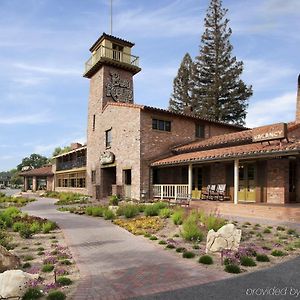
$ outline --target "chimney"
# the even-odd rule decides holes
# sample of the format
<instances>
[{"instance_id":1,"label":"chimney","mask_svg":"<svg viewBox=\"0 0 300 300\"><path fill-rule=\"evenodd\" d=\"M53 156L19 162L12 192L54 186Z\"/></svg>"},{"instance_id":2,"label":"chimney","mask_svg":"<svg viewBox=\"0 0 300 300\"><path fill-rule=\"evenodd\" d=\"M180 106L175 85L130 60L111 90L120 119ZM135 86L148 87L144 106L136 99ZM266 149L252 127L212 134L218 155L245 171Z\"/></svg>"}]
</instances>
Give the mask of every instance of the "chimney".
<instances>
[{"instance_id":1,"label":"chimney","mask_svg":"<svg viewBox=\"0 0 300 300\"><path fill-rule=\"evenodd\" d=\"M83 144L81 144L77 142L75 143L71 143L71 147L70 145L71 150L75 150L83 146L81 145Z\"/></svg>"},{"instance_id":2,"label":"chimney","mask_svg":"<svg viewBox=\"0 0 300 300\"><path fill-rule=\"evenodd\" d=\"M296 115L296 123L300 123L300 75L299 73L298 80L297 94Z\"/></svg>"}]
</instances>

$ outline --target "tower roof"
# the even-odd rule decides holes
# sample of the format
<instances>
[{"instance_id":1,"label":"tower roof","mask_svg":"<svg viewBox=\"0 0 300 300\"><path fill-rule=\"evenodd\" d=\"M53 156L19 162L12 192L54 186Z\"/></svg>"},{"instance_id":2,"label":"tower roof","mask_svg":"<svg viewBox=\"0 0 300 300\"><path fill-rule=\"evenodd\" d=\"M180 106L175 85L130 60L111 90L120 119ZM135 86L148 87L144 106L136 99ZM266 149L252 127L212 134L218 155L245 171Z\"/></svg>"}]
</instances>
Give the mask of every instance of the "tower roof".
<instances>
[{"instance_id":1,"label":"tower roof","mask_svg":"<svg viewBox=\"0 0 300 300\"><path fill-rule=\"evenodd\" d=\"M124 45L124 46L133 47L135 44L128 41L115 36L109 35L103 32L103 33L91 47L89 50L92 52L96 49L99 44L105 39Z\"/></svg>"}]
</instances>

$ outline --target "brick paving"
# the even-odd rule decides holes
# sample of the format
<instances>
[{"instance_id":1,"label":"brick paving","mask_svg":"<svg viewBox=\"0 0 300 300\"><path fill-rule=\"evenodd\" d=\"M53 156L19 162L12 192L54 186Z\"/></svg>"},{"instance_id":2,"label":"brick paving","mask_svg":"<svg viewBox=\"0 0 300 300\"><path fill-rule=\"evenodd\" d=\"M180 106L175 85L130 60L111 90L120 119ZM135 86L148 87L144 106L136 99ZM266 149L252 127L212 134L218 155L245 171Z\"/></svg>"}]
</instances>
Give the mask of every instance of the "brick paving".
<instances>
[{"instance_id":1,"label":"brick paving","mask_svg":"<svg viewBox=\"0 0 300 300\"><path fill-rule=\"evenodd\" d=\"M134 236L125 230L103 219L75 215L64 212L58 212L53 204L55 200L42 198L35 202L28 204L24 210L33 215L48 218L58 223L63 231L68 244L79 269L81 277L74 300L125 299L189 287L231 277L223 272L218 272L214 270L209 270L193 261L181 259L174 253L164 250L159 246L141 237Z\"/></svg>"}]
</instances>

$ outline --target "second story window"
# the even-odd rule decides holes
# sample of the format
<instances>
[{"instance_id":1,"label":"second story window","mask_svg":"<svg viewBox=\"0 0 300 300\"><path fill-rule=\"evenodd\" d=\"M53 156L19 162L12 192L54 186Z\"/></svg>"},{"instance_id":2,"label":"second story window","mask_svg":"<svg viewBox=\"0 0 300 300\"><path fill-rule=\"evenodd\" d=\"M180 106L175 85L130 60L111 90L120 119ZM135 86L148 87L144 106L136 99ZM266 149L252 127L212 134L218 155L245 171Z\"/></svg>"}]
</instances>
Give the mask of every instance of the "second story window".
<instances>
[{"instance_id":1,"label":"second story window","mask_svg":"<svg viewBox=\"0 0 300 300\"><path fill-rule=\"evenodd\" d=\"M93 121L92 126L92 130L95 131L96 123L96 115L93 115Z\"/></svg>"},{"instance_id":2,"label":"second story window","mask_svg":"<svg viewBox=\"0 0 300 300\"><path fill-rule=\"evenodd\" d=\"M205 126L202 124L196 124L196 137L199 138L205 138Z\"/></svg>"},{"instance_id":3,"label":"second story window","mask_svg":"<svg viewBox=\"0 0 300 300\"><path fill-rule=\"evenodd\" d=\"M163 131L166 131L170 132L171 130L171 122L169 121L162 120L156 119L152 119L152 129Z\"/></svg>"},{"instance_id":4,"label":"second story window","mask_svg":"<svg viewBox=\"0 0 300 300\"><path fill-rule=\"evenodd\" d=\"M115 60L122 61L122 57L123 47L119 45L115 44L112 45L113 51L113 59Z\"/></svg>"},{"instance_id":5,"label":"second story window","mask_svg":"<svg viewBox=\"0 0 300 300\"><path fill-rule=\"evenodd\" d=\"M112 130L110 129L106 131L105 132L105 138L106 144L106 148L110 148L111 147L112 139Z\"/></svg>"}]
</instances>

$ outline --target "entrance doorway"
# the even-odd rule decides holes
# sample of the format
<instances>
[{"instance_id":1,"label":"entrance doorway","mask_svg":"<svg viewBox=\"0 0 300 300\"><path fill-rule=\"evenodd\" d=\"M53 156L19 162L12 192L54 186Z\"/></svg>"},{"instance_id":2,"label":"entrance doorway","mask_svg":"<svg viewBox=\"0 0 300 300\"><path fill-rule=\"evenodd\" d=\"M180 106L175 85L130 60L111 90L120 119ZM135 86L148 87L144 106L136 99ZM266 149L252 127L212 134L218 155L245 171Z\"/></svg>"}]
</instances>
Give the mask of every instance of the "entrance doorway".
<instances>
[{"instance_id":1,"label":"entrance doorway","mask_svg":"<svg viewBox=\"0 0 300 300\"><path fill-rule=\"evenodd\" d=\"M101 171L102 174L101 175L103 190L103 197L111 196L112 194L112 185L115 185L116 183L116 167L108 167L106 168L102 168Z\"/></svg>"},{"instance_id":2,"label":"entrance doorway","mask_svg":"<svg viewBox=\"0 0 300 300\"><path fill-rule=\"evenodd\" d=\"M123 170L123 176L124 190L125 198L131 198L131 190L132 178L132 174L131 169L125 169L127 170Z\"/></svg>"},{"instance_id":3,"label":"entrance doorway","mask_svg":"<svg viewBox=\"0 0 300 300\"><path fill-rule=\"evenodd\" d=\"M192 193L192 199L201 199L201 193L203 181L202 172L202 168L200 167L194 167L193 170L193 176Z\"/></svg>"},{"instance_id":4,"label":"entrance doorway","mask_svg":"<svg viewBox=\"0 0 300 300\"><path fill-rule=\"evenodd\" d=\"M257 172L256 165L254 164L241 164L239 168L239 186L238 197L239 201L252 202L256 202L256 176Z\"/></svg>"}]
</instances>

